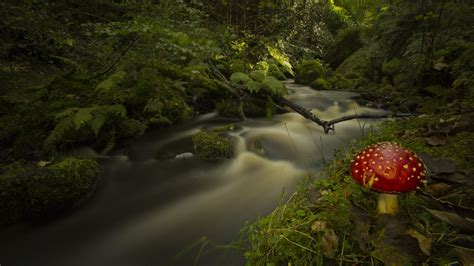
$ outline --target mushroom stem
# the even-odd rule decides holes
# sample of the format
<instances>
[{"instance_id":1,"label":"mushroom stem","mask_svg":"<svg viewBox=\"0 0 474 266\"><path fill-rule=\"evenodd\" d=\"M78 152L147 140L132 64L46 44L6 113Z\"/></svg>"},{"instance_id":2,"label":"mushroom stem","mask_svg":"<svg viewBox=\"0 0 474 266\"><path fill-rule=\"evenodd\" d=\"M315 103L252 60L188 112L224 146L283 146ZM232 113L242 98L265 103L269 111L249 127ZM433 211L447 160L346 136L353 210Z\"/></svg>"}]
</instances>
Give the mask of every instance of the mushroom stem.
<instances>
[{"instance_id":1,"label":"mushroom stem","mask_svg":"<svg viewBox=\"0 0 474 266\"><path fill-rule=\"evenodd\" d=\"M398 203L397 199L398 195L396 194L380 193L378 197L378 203L377 210L378 214L385 214L383 213L395 215L397 213L398 209Z\"/></svg>"}]
</instances>

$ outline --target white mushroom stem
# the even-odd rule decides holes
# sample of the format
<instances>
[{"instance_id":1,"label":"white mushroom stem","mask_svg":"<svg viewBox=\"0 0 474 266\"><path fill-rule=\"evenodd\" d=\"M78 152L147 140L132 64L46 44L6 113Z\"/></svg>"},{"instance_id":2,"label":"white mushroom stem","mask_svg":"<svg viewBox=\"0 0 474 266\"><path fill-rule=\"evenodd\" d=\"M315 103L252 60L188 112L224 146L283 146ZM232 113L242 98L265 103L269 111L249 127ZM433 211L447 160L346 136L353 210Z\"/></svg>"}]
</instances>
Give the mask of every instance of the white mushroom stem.
<instances>
[{"instance_id":1,"label":"white mushroom stem","mask_svg":"<svg viewBox=\"0 0 474 266\"><path fill-rule=\"evenodd\" d=\"M378 203L377 208L378 214L385 214L383 213L395 215L397 213L398 209L398 201L397 199L398 195L396 194L380 193L378 197Z\"/></svg>"}]
</instances>

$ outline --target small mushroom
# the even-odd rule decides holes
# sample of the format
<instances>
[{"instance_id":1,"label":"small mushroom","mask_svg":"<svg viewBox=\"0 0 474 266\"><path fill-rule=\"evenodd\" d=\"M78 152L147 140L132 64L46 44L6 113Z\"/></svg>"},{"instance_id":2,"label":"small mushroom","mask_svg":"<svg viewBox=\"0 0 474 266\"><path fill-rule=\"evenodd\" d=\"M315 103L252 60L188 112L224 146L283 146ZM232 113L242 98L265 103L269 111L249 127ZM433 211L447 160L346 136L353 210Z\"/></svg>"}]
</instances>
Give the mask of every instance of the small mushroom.
<instances>
[{"instance_id":1,"label":"small mushroom","mask_svg":"<svg viewBox=\"0 0 474 266\"><path fill-rule=\"evenodd\" d=\"M379 192L377 210L379 214L385 213L395 215L398 210L397 194L413 191L422 184L426 183L426 167L419 157L411 151L394 142L378 142L380 143L370 145L363 150L357 153L351 163L351 173L354 180L360 184L372 190Z\"/></svg>"}]
</instances>

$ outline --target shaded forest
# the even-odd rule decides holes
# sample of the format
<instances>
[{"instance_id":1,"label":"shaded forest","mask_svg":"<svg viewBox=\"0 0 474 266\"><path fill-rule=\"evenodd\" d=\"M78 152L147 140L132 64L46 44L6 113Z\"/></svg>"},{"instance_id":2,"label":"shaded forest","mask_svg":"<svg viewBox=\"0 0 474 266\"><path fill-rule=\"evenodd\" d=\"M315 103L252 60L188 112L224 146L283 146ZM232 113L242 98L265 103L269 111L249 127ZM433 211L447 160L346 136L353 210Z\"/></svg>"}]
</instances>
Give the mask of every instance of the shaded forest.
<instances>
[{"instance_id":1,"label":"shaded forest","mask_svg":"<svg viewBox=\"0 0 474 266\"><path fill-rule=\"evenodd\" d=\"M387 120L378 129L351 143L350 147L339 151L323 172L308 177L295 194L267 216L247 224L242 231L247 238L236 246L244 252L248 265L329 265L355 264L388 265L455 264L469 265L474 262L474 174L473 170L474 148L474 7L471 1L389 0L206 0L154 1L112 0L62 1L8 0L0 3L0 177L0 226L7 227L17 223L47 221L84 205L94 192L99 180L99 157L136 140L151 130L160 130L209 112L242 120L254 117L269 117L296 109L284 100L287 93L284 81L291 79L316 90L356 91L358 103L406 116ZM414 192L400 196L401 212L395 216L376 214L374 205L377 194L356 185L350 177L349 168L352 156L365 146L380 141L396 141L420 154L428 170L428 184ZM225 160L232 157L232 140L215 132L201 133L192 137L196 156L203 160ZM94 152L85 156L76 153L85 146Z\"/></svg>"}]
</instances>

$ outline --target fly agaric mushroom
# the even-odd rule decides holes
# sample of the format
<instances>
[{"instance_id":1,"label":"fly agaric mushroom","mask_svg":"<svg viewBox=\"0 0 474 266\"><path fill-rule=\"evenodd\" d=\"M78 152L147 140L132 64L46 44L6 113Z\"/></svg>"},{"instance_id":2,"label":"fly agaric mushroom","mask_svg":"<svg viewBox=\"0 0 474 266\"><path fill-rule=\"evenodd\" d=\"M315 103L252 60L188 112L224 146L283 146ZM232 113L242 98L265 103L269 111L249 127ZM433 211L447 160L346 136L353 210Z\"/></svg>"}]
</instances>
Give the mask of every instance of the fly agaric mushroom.
<instances>
[{"instance_id":1,"label":"fly agaric mushroom","mask_svg":"<svg viewBox=\"0 0 474 266\"><path fill-rule=\"evenodd\" d=\"M394 142L378 142L380 143L370 145L363 150L357 153L351 163L351 173L356 182L372 190L379 192L378 203L377 209L379 214L386 213L395 215L398 209L397 196L398 193L403 193L412 191L419 187L422 183L426 183L426 168L420 158L411 151Z\"/></svg>"}]
</instances>

